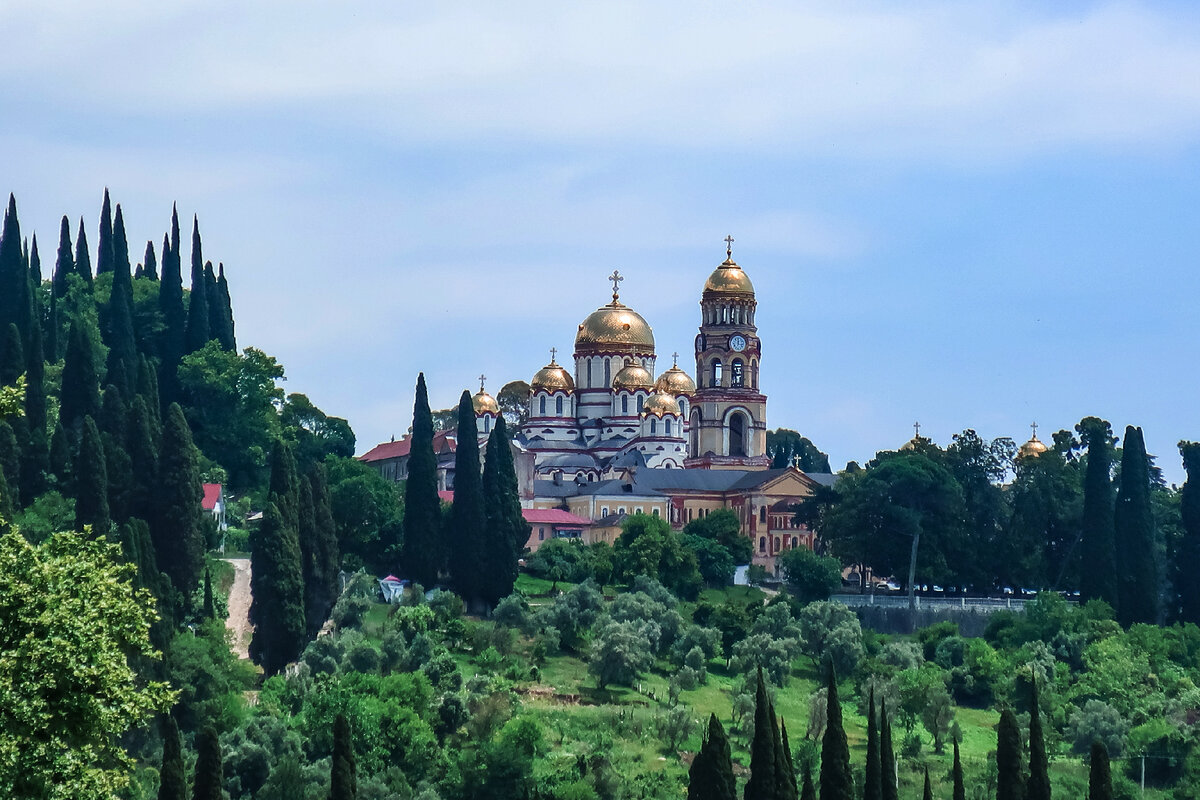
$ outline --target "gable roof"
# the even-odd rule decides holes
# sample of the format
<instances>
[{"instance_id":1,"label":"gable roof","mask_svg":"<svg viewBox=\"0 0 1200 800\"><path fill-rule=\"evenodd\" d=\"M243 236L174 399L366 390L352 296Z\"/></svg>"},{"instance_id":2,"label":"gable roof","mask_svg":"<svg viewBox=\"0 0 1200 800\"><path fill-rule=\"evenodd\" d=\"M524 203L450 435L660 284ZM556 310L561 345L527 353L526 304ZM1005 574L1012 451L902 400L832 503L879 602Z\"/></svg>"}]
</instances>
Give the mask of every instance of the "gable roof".
<instances>
[{"instance_id":1,"label":"gable roof","mask_svg":"<svg viewBox=\"0 0 1200 800\"><path fill-rule=\"evenodd\" d=\"M382 443L377 445L363 455L357 459L367 463L409 456L411 448L411 435L406 434L401 440ZM433 447L435 454L453 453L456 448L456 439L455 432L447 431L439 431L434 433L433 442Z\"/></svg>"},{"instance_id":2,"label":"gable roof","mask_svg":"<svg viewBox=\"0 0 1200 800\"><path fill-rule=\"evenodd\" d=\"M557 526L588 527L592 525L591 521L577 516L561 509L542 509L532 508L530 509L522 509L522 516L527 523L536 524L547 524Z\"/></svg>"},{"instance_id":3,"label":"gable roof","mask_svg":"<svg viewBox=\"0 0 1200 800\"><path fill-rule=\"evenodd\" d=\"M222 493L222 484L206 483L203 486L202 508L206 511L211 511L215 510L217 502L221 499Z\"/></svg>"}]
</instances>

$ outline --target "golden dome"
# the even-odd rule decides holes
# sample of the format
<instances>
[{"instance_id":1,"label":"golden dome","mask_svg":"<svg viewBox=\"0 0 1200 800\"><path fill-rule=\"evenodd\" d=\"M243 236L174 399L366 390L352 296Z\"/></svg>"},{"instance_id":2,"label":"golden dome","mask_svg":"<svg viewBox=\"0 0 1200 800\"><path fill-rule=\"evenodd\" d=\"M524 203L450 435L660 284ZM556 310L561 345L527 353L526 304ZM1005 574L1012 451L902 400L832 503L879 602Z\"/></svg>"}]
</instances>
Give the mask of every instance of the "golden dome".
<instances>
[{"instance_id":1,"label":"golden dome","mask_svg":"<svg viewBox=\"0 0 1200 800\"><path fill-rule=\"evenodd\" d=\"M644 406L644 413L653 415L660 418L668 414L679 416L682 412L676 398L669 393L661 392L661 391L649 397Z\"/></svg>"},{"instance_id":2,"label":"golden dome","mask_svg":"<svg viewBox=\"0 0 1200 800\"><path fill-rule=\"evenodd\" d=\"M571 392L574 388L573 379L567 370L552 359L551 363L539 370L534 376L531 382L531 388L535 390L560 391Z\"/></svg>"},{"instance_id":3,"label":"golden dome","mask_svg":"<svg viewBox=\"0 0 1200 800\"><path fill-rule=\"evenodd\" d=\"M754 289L750 280L741 267L730 258L716 268L707 280L704 289L705 293L713 292L729 294L735 294L754 295Z\"/></svg>"},{"instance_id":4,"label":"golden dome","mask_svg":"<svg viewBox=\"0 0 1200 800\"><path fill-rule=\"evenodd\" d=\"M694 381L680 368L674 366L662 374L655 383L654 388L656 392L667 393L673 395L690 395L695 393L697 387Z\"/></svg>"},{"instance_id":5,"label":"golden dome","mask_svg":"<svg viewBox=\"0 0 1200 800\"><path fill-rule=\"evenodd\" d=\"M904 452L916 450L918 446L924 446L929 444L932 442L928 437L915 436L900 447L900 451Z\"/></svg>"},{"instance_id":6,"label":"golden dome","mask_svg":"<svg viewBox=\"0 0 1200 800\"><path fill-rule=\"evenodd\" d=\"M575 342L577 350L583 349L600 350L616 350L628 352L633 348L640 353L652 354L654 350L654 339L652 329L641 315L614 299L613 302L594 311L579 326Z\"/></svg>"},{"instance_id":7,"label":"golden dome","mask_svg":"<svg viewBox=\"0 0 1200 800\"><path fill-rule=\"evenodd\" d=\"M1018 458L1032 457L1036 457L1047 451L1048 447L1041 441L1037 437L1035 432L1031 439L1025 443L1018 449Z\"/></svg>"},{"instance_id":8,"label":"golden dome","mask_svg":"<svg viewBox=\"0 0 1200 800\"><path fill-rule=\"evenodd\" d=\"M472 397L472 403L474 411L477 415L488 413L499 415L499 407L497 401L488 393L482 389Z\"/></svg>"},{"instance_id":9,"label":"golden dome","mask_svg":"<svg viewBox=\"0 0 1200 800\"><path fill-rule=\"evenodd\" d=\"M651 390L654 384L653 377L649 371L639 363L635 363L630 359L626 359L626 365L614 376L611 388L630 391L641 390Z\"/></svg>"}]
</instances>

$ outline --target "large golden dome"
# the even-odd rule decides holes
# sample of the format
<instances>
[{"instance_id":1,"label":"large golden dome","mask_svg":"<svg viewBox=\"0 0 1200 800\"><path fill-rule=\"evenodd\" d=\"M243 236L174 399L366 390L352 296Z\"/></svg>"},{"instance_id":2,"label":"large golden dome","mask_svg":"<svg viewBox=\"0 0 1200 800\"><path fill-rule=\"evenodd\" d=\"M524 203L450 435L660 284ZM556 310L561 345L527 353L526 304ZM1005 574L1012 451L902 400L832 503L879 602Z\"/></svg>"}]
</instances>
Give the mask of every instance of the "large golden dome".
<instances>
[{"instance_id":1,"label":"large golden dome","mask_svg":"<svg viewBox=\"0 0 1200 800\"><path fill-rule=\"evenodd\" d=\"M566 369L559 365L552 359L551 363L539 370L534 376L531 382L531 388L535 390L560 391L572 392L574 388L574 383L573 379Z\"/></svg>"},{"instance_id":2,"label":"large golden dome","mask_svg":"<svg viewBox=\"0 0 1200 800\"><path fill-rule=\"evenodd\" d=\"M495 415L499 415L499 407L497 402L494 397L482 389L472 397L472 403L475 414L491 413Z\"/></svg>"},{"instance_id":3,"label":"large golden dome","mask_svg":"<svg viewBox=\"0 0 1200 800\"><path fill-rule=\"evenodd\" d=\"M1048 448L1034 433L1031 439L1025 443L1018 449L1018 458L1033 457L1038 456L1046 452Z\"/></svg>"},{"instance_id":4,"label":"large golden dome","mask_svg":"<svg viewBox=\"0 0 1200 800\"><path fill-rule=\"evenodd\" d=\"M631 359L627 359L626 364L614 377L612 383L612 388L616 390L620 389L632 391L639 390L651 390L654 384L653 377L649 371L639 363L635 363Z\"/></svg>"},{"instance_id":5,"label":"large golden dome","mask_svg":"<svg viewBox=\"0 0 1200 800\"><path fill-rule=\"evenodd\" d=\"M653 415L660 418L668 414L677 416L681 415L681 410L676 398L669 393L659 392L649 397L644 406L644 414Z\"/></svg>"},{"instance_id":6,"label":"large golden dome","mask_svg":"<svg viewBox=\"0 0 1200 800\"><path fill-rule=\"evenodd\" d=\"M731 259L731 257L716 268L707 280L704 289L705 294L710 292L730 294L754 295L754 289L750 280L742 268Z\"/></svg>"},{"instance_id":7,"label":"large golden dome","mask_svg":"<svg viewBox=\"0 0 1200 800\"><path fill-rule=\"evenodd\" d=\"M642 316L630 308L615 300L613 302L594 311L579 326L575 342L577 350L616 350L628 353L632 348L641 353L651 354L654 350L654 339L652 329Z\"/></svg>"},{"instance_id":8,"label":"large golden dome","mask_svg":"<svg viewBox=\"0 0 1200 800\"><path fill-rule=\"evenodd\" d=\"M654 388L657 392L675 395L691 395L695 393L697 387L694 381L680 368L674 366L662 374L656 382Z\"/></svg>"}]
</instances>

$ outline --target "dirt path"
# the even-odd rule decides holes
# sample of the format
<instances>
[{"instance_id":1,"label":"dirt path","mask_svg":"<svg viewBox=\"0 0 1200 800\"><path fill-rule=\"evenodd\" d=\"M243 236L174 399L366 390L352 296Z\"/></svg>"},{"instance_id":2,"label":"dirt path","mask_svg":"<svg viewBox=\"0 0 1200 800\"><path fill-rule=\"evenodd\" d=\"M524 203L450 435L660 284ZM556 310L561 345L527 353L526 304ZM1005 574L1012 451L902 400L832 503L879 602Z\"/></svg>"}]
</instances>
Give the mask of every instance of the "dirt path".
<instances>
[{"instance_id":1,"label":"dirt path","mask_svg":"<svg viewBox=\"0 0 1200 800\"><path fill-rule=\"evenodd\" d=\"M249 620L249 613L251 601L251 571L249 559L241 558L239 559L224 559L235 568L235 575L228 601L229 616L226 622L227 628L233 633L235 654L242 659L248 658L248 648L253 628Z\"/></svg>"}]
</instances>

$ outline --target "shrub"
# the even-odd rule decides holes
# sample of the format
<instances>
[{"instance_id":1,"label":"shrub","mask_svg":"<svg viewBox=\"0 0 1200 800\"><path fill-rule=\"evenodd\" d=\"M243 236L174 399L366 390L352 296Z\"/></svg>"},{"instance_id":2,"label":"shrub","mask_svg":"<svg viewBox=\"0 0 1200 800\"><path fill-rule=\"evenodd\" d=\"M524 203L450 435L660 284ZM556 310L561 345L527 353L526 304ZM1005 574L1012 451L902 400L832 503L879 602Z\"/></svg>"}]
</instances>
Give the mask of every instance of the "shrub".
<instances>
[{"instance_id":1,"label":"shrub","mask_svg":"<svg viewBox=\"0 0 1200 800\"><path fill-rule=\"evenodd\" d=\"M835 558L819 555L805 547L796 547L786 551L777 558L777 569L787 584L790 592L803 602L826 600L842 586L842 571L840 562Z\"/></svg>"},{"instance_id":2,"label":"shrub","mask_svg":"<svg viewBox=\"0 0 1200 800\"><path fill-rule=\"evenodd\" d=\"M1122 755L1129 730L1129 725L1115 708L1098 699L1090 699L1080 708L1075 708L1071 714L1066 734L1071 741L1073 751L1080 754L1089 753L1093 740L1098 739L1107 747L1110 757L1116 758Z\"/></svg>"}]
</instances>

